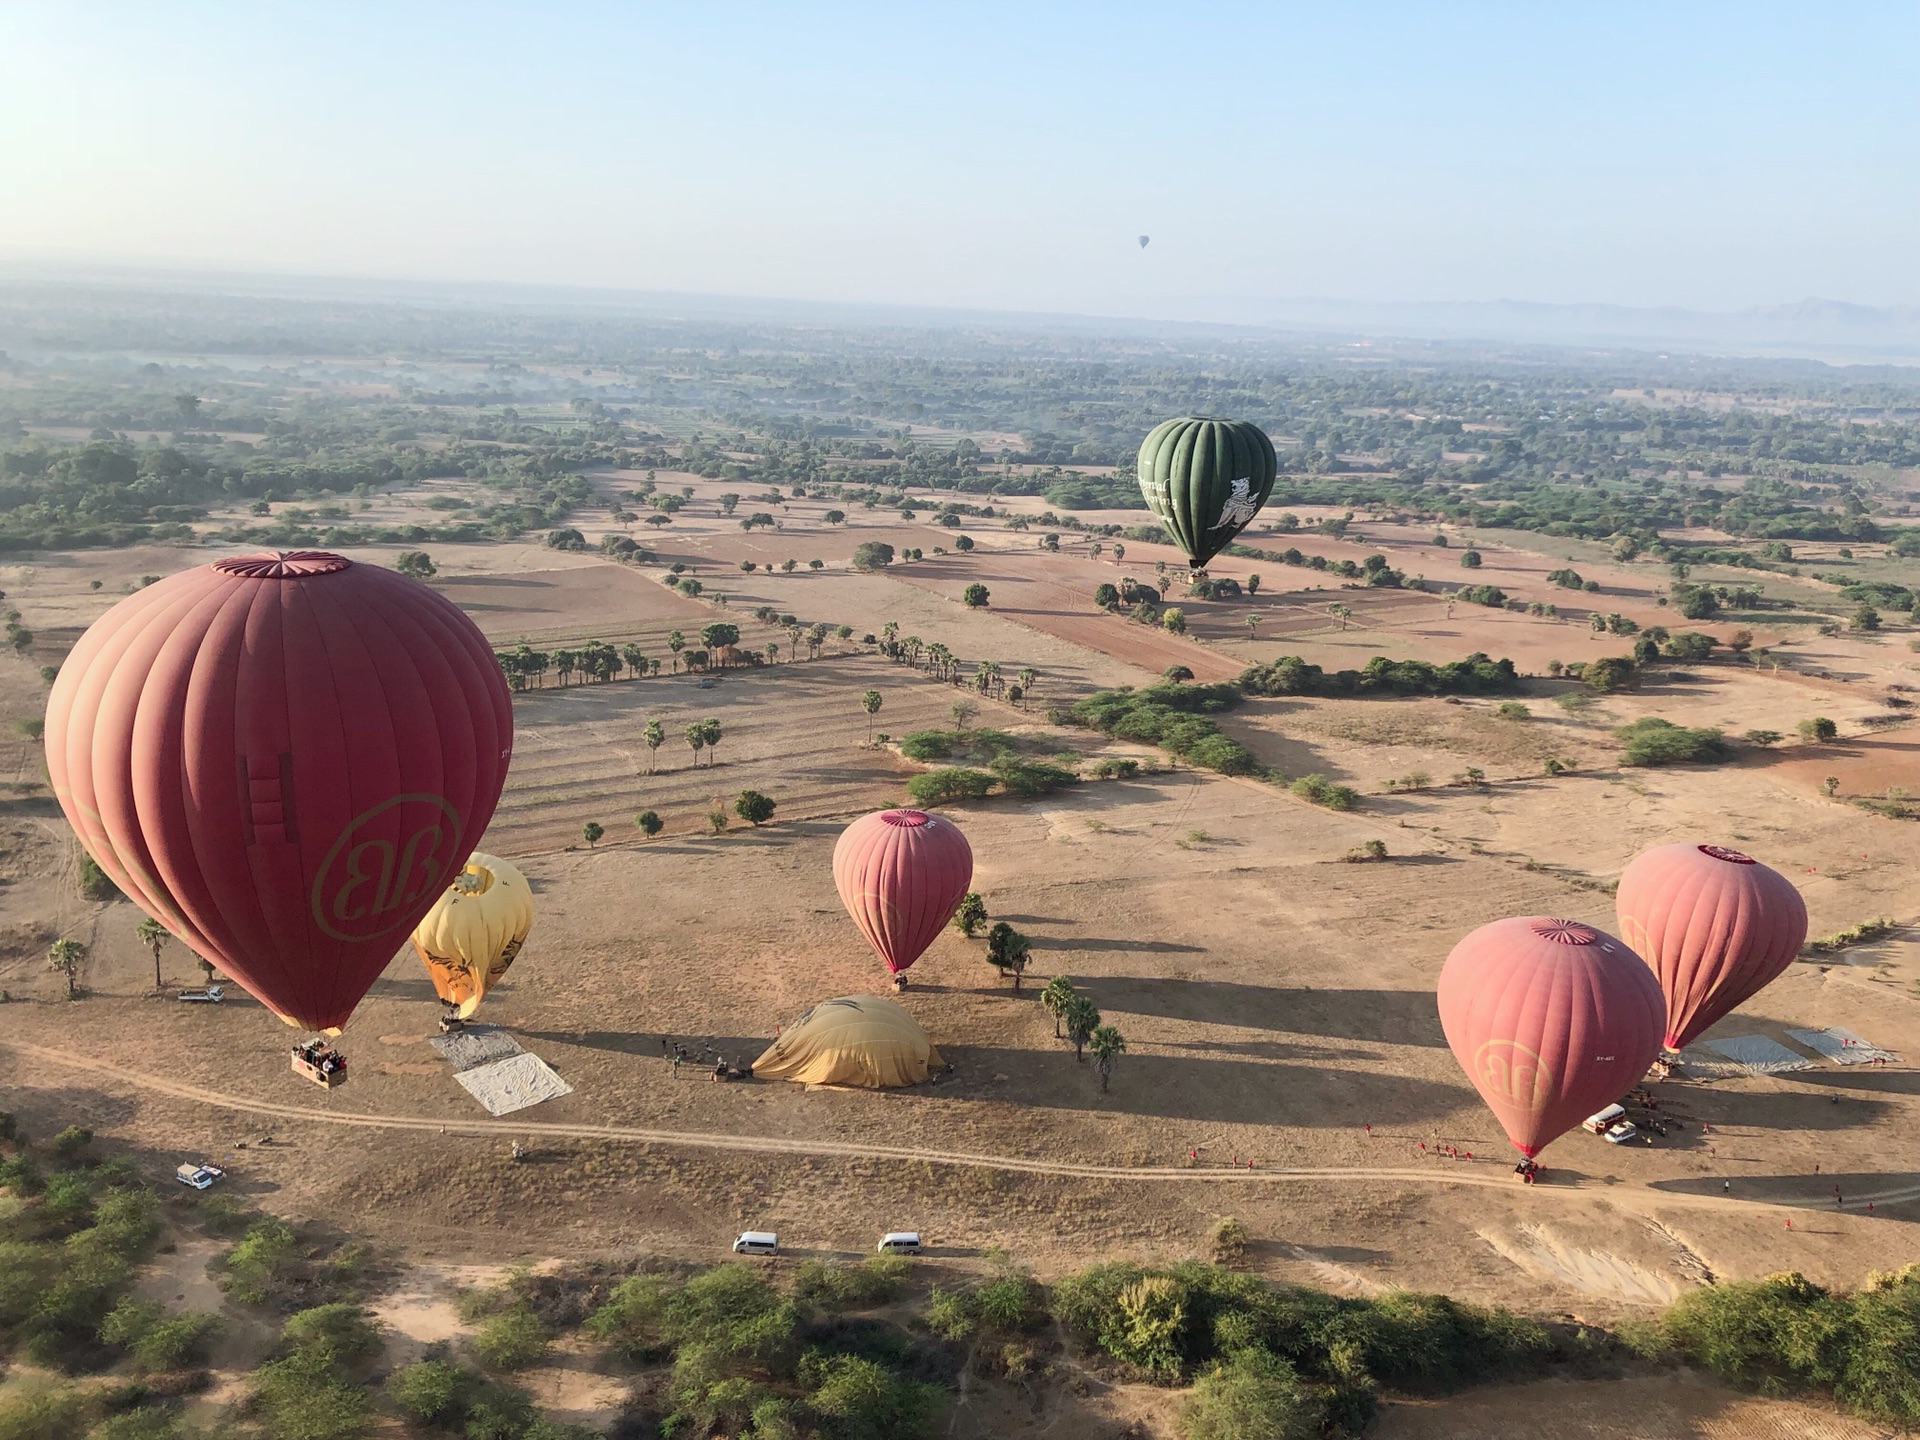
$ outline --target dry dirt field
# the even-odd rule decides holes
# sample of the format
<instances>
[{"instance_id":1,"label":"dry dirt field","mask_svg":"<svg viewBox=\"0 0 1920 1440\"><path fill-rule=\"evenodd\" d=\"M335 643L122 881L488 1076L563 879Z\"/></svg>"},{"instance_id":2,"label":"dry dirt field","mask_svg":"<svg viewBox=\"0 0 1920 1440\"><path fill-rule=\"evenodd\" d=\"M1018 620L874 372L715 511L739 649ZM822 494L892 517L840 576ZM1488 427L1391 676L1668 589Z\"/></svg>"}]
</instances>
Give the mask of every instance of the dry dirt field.
<instances>
[{"instance_id":1,"label":"dry dirt field","mask_svg":"<svg viewBox=\"0 0 1920 1440\"><path fill-rule=\"evenodd\" d=\"M287 1074L284 1030L250 999L212 1009L155 1001L131 906L78 898L73 843L19 723L39 714L44 665L137 579L212 558L191 548L48 556L0 570L36 653L0 661L0 959L0 1092L28 1119L88 1122L164 1173L188 1154L228 1157L237 1193L278 1213L324 1219L405 1251L425 1307L454 1267L634 1251L711 1259L745 1226L777 1229L796 1255L861 1252L886 1228L915 1226L931 1237L934 1267L968 1268L995 1246L1047 1276L1104 1257L1188 1258L1220 1215L1246 1220L1260 1273L1355 1294L1404 1285L1603 1323L1645 1311L1706 1280L1794 1268L1837 1286L1920 1257L1920 1081L1906 1064L1658 1085L1682 1128L1653 1146L1614 1147L1577 1132L1548 1150L1546 1184L1520 1188L1504 1142L1444 1046L1431 993L1446 951L1468 928L1509 913L1556 912L1613 928L1609 881L1644 846L1695 837L1749 848L1801 885L1818 935L1879 915L1913 922L1916 826L1848 803L1920 784L1920 746L1886 694L1915 664L1904 628L1858 639L1794 633L1832 679L1703 664L1681 679L1566 710L1562 682L1530 681L1527 720L1498 716L1492 702L1256 700L1223 723L1273 767L1345 780L1364 795L1351 814L1318 809L1271 785L1175 770L959 807L988 909L1033 937L1036 961L1017 996L983 961L981 946L949 931L912 972L905 1000L956 1069L939 1085L883 1094L713 1083L662 1059L663 1035L745 1061L814 1000L885 985L831 887L830 849L847 819L901 799L912 764L867 740L860 691L882 691L881 732L943 724L960 691L872 655L858 638L889 620L962 656L1040 672L1033 705L981 701L980 721L1088 755L1106 742L1045 723L1046 706L1183 663L1206 680L1291 650L1330 667L1391 656L1511 655L1524 671L1626 648L1584 626L1394 593L1302 589L1319 573L1264 564L1257 601L1190 605L1185 639L1097 613L1088 597L1102 578L1151 575L1158 547L1130 544L1124 568L1070 535L1049 555L1026 533L977 522L972 555L932 555L954 532L861 513L829 528L820 501L789 502L779 530L748 533L715 512L720 484L662 474L697 491L643 568L527 545L435 549L440 585L504 648L602 638L667 660L666 634L726 617L782 660L760 668L548 688L518 698L515 768L485 847L517 859L535 883L540 918L513 972L482 1013L556 1066L575 1093L505 1120L488 1121L426 1044L439 1012L411 952L398 955L345 1034L356 1078L329 1096ZM1620 1429L1618 1387L1534 1386L1525 1400L1389 1406L1376 1433L1408 1440L1531 1434L1846 1437L1869 1433L1823 1410L1747 1401L1685 1378L1643 1382L1662 1429ZM1715 1034L1842 1024L1907 1057L1920 1056L1920 945L1901 933L1794 968ZM1740 731L1835 718L1837 744L1767 750L1715 769L1622 770L1610 727L1647 714ZM955 1434L1171 1434L1161 1392L1102 1391L1072 1416L977 1412ZM1069 974L1128 1039L1108 1093L1055 1037L1034 996L1050 974ZM760 604L855 630L811 661L750 615ZM1656 622L1664 571L1600 569L1607 608ZM1536 599L1559 556L1491 549L1480 579ZM780 803L774 824L707 834L706 811L749 786ZM1379 547L1410 571L1428 532L1392 539L1253 539L1357 557ZM56 934L87 942L86 999L70 1004L43 957ZM875 575L846 567L855 543L879 537L929 556ZM695 766L680 729L710 715L726 730L714 763ZM708 593L691 601L659 583L670 560L693 565ZM630 824L643 806L667 821L650 844ZM1347 865L1347 851L1376 838L1389 860ZM993 591L983 612L956 601L976 578ZM670 739L651 757L639 732L653 716ZM1432 787L1389 794L1387 782L1419 771ZM1355 612L1344 631L1324 611L1343 594ZM1474 1152L1471 1162L1431 1159L1437 1142ZM197 973L169 946L169 979ZM793 558L794 574L738 568Z\"/></svg>"}]
</instances>

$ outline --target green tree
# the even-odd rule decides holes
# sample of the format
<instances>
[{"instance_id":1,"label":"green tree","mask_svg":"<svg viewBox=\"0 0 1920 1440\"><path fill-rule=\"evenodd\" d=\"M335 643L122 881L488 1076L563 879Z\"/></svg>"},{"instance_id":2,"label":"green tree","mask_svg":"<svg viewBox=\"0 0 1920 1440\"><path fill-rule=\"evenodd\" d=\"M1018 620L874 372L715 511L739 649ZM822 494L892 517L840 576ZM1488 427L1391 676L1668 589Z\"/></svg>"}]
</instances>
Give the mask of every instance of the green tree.
<instances>
[{"instance_id":1,"label":"green tree","mask_svg":"<svg viewBox=\"0 0 1920 1440\"><path fill-rule=\"evenodd\" d=\"M663 724L658 718L649 717L643 729L643 739L649 750L649 774L654 773L657 752L667 736Z\"/></svg>"},{"instance_id":2,"label":"green tree","mask_svg":"<svg viewBox=\"0 0 1920 1440\"><path fill-rule=\"evenodd\" d=\"M645 809L634 816L634 824L648 840L662 831L663 823L655 810Z\"/></svg>"},{"instance_id":3,"label":"green tree","mask_svg":"<svg viewBox=\"0 0 1920 1440\"><path fill-rule=\"evenodd\" d=\"M1093 597L1096 605L1102 609L1111 611L1118 606L1120 597L1118 589L1111 582L1102 582L1095 587Z\"/></svg>"},{"instance_id":4,"label":"green tree","mask_svg":"<svg viewBox=\"0 0 1920 1440\"><path fill-rule=\"evenodd\" d=\"M1863 632L1874 632L1881 628L1882 620L1879 612L1872 604L1862 602L1849 618L1849 628Z\"/></svg>"},{"instance_id":5,"label":"green tree","mask_svg":"<svg viewBox=\"0 0 1920 1440\"><path fill-rule=\"evenodd\" d=\"M854 568L862 570L874 570L884 568L892 563L895 557L894 548L888 543L876 541L865 541L856 546L852 558Z\"/></svg>"},{"instance_id":6,"label":"green tree","mask_svg":"<svg viewBox=\"0 0 1920 1440\"><path fill-rule=\"evenodd\" d=\"M1087 1051L1096 1060L1096 1067L1101 1077L1101 1093L1107 1093L1115 1058L1125 1051L1126 1045L1121 1033L1114 1026L1103 1024L1094 1028L1088 1036Z\"/></svg>"},{"instance_id":7,"label":"green tree","mask_svg":"<svg viewBox=\"0 0 1920 1440\"><path fill-rule=\"evenodd\" d=\"M1084 1047L1095 1029L1099 1028L1102 1022L1101 1014L1089 999L1077 995L1061 1012L1061 1020L1066 1032L1066 1038L1074 1045L1076 1063L1082 1060Z\"/></svg>"},{"instance_id":8,"label":"green tree","mask_svg":"<svg viewBox=\"0 0 1920 1440\"><path fill-rule=\"evenodd\" d=\"M605 830L599 823L590 821L583 825L583 837L591 848L597 845L598 840L604 836Z\"/></svg>"},{"instance_id":9,"label":"green tree","mask_svg":"<svg viewBox=\"0 0 1920 1440\"><path fill-rule=\"evenodd\" d=\"M957 907L952 919L953 925L969 938L973 937L978 926L989 917L983 899L977 892L966 891Z\"/></svg>"},{"instance_id":10,"label":"green tree","mask_svg":"<svg viewBox=\"0 0 1920 1440\"><path fill-rule=\"evenodd\" d=\"M151 951L154 965L154 989L157 994L163 989L163 983L161 965L163 944L168 937L168 931L153 918L144 918L136 925L136 935L139 941Z\"/></svg>"},{"instance_id":11,"label":"green tree","mask_svg":"<svg viewBox=\"0 0 1920 1440\"><path fill-rule=\"evenodd\" d=\"M1021 977L1030 959L1031 941L1004 921L998 921L988 930L986 938L986 959L1004 976L1012 974L1014 993L1019 993Z\"/></svg>"},{"instance_id":12,"label":"green tree","mask_svg":"<svg viewBox=\"0 0 1920 1440\"><path fill-rule=\"evenodd\" d=\"M1637 672L1632 660L1626 657L1603 657L1587 663L1581 675L1582 682L1591 690L1601 693L1608 693L1622 689L1634 683Z\"/></svg>"},{"instance_id":13,"label":"green tree","mask_svg":"<svg viewBox=\"0 0 1920 1440\"><path fill-rule=\"evenodd\" d=\"M863 692L861 699L862 708L868 718L867 743L871 746L872 740L874 718L882 708L883 698L878 689L869 689Z\"/></svg>"},{"instance_id":14,"label":"green tree","mask_svg":"<svg viewBox=\"0 0 1920 1440\"><path fill-rule=\"evenodd\" d=\"M1056 1038L1061 1038L1061 1022L1066 1006L1076 998L1075 988L1067 977L1057 975L1051 978L1039 997L1040 1004L1053 1016L1056 1030Z\"/></svg>"},{"instance_id":15,"label":"green tree","mask_svg":"<svg viewBox=\"0 0 1920 1440\"><path fill-rule=\"evenodd\" d=\"M987 586L978 582L966 585L962 596L963 604L969 608L983 608L989 604L990 593Z\"/></svg>"},{"instance_id":16,"label":"green tree","mask_svg":"<svg viewBox=\"0 0 1920 1440\"><path fill-rule=\"evenodd\" d=\"M1827 717L1814 717L1799 722L1798 732L1803 740L1812 743L1828 743L1837 738L1837 724Z\"/></svg>"},{"instance_id":17,"label":"green tree","mask_svg":"<svg viewBox=\"0 0 1920 1440\"><path fill-rule=\"evenodd\" d=\"M734 812L757 828L772 818L777 804L758 790L743 789L734 802Z\"/></svg>"},{"instance_id":18,"label":"green tree","mask_svg":"<svg viewBox=\"0 0 1920 1440\"><path fill-rule=\"evenodd\" d=\"M410 550L399 553L394 566L400 573L424 580L431 577L437 573L437 567L426 551Z\"/></svg>"},{"instance_id":19,"label":"green tree","mask_svg":"<svg viewBox=\"0 0 1920 1440\"><path fill-rule=\"evenodd\" d=\"M64 974L66 982L68 1000L76 1000L80 997L77 982L77 972L87 953L87 947L80 941L70 938L60 938L52 942L48 954L48 967Z\"/></svg>"},{"instance_id":20,"label":"green tree","mask_svg":"<svg viewBox=\"0 0 1920 1440\"><path fill-rule=\"evenodd\" d=\"M714 622L703 627L700 633L701 642L710 652L716 654L737 644L741 634L735 625L725 622Z\"/></svg>"},{"instance_id":21,"label":"green tree","mask_svg":"<svg viewBox=\"0 0 1920 1440\"><path fill-rule=\"evenodd\" d=\"M699 722L690 722L685 727L683 733L685 741L694 752L694 767L698 769L701 750L705 748L706 743L704 723Z\"/></svg>"},{"instance_id":22,"label":"green tree","mask_svg":"<svg viewBox=\"0 0 1920 1440\"><path fill-rule=\"evenodd\" d=\"M1477 549L1469 548L1461 552L1461 563L1464 568L1480 568L1482 564L1482 555Z\"/></svg>"},{"instance_id":23,"label":"green tree","mask_svg":"<svg viewBox=\"0 0 1920 1440\"><path fill-rule=\"evenodd\" d=\"M1169 632L1178 635L1186 633L1187 623L1183 611L1176 607L1170 607L1163 611L1160 618L1162 626Z\"/></svg>"},{"instance_id":24,"label":"green tree","mask_svg":"<svg viewBox=\"0 0 1920 1440\"><path fill-rule=\"evenodd\" d=\"M721 743L724 734L721 724L716 718L709 717L700 722L705 746L707 747L709 758L708 762L710 767L717 761L717 747Z\"/></svg>"}]
</instances>

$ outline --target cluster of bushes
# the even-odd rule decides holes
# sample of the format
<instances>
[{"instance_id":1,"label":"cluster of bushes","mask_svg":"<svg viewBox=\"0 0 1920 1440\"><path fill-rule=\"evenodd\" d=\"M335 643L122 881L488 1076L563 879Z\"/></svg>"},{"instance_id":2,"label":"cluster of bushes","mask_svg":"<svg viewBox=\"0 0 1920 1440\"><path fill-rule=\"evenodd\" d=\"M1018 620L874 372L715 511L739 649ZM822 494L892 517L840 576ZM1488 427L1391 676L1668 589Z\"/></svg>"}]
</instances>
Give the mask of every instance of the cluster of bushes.
<instances>
[{"instance_id":1,"label":"cluster of bushes","mask_svg":"<svg viewBox=\"0 0 1920 1440\"><path fill-rule=\"evenodd\" d=\"M1731 750L1721 730L1680 726L1661 718L1648 716L1615 729L1614 733L1622 742L1622 764L1653 767L1675 764L1713 763L1727 759Z\"/></svg>"},{"instance_id":2,"label":"cluster of bushes","mask_svg":"<svg viewBox=\"0 0 1920 1440\"><path fill-rule=\"evenodd\" d=\"M1387 694L1397 695L1506 694L1519 689L1519 678L1510 659L1493 660L1479 651L1462 660L1439 665L1419 660L1394 660L1381 656L1372 657L1362 670L1341 670L1330 674L1296 656L1282 656L1267 665L1252 666L1241 674L1238 684L1245 693L1266 696L1300 695L1342 697Z\"/></svg>"},{"instance_id":3,"label":"cluster of bushes","mask_svg":"<svg viewBox=\"0 0 1920 1440\"><path fill-rule=\"evenodd\" d=\"M1502 608L1507 604L1508 598L1505 592L1497 586L1486 584L1461 586L1450 593L1451 598L1466 603L1478 604L1494 608Z\"/></svg>"},{"instance_id":4,"label":"cluster of bushes","mask_svg":"<svg viewBox=\"0 0 1920 1440\"><path fill-rule=\"evenodd\" d=\"M932 1435L955 1369L951 1355L938 1340L918 1339L891 1322L840 1317L843 1304L871 1303L861 1297L891 1290L899 1281L886 1260L877 1259L860 1268L864 1274L841 1278L832 1267L808 1267L801 1277L806 1294L783 1295L757 1270L729 1263L687 1278L642 1274L623 1282L586 1322L586 1330L632 1361L672 1364L657 1422L662 1433L774 1436L810 1433L909 1440Z\"/></svg>"},{"instance_id":5,"label":"cluster of bushes","mask_svg":"<svg viewBox=\"0 0 1920 1440\"><path fill-rule=\"evenodd\" d=\"M1192 1263L1158 1269L1118 1262L1098 1265L1063 1280L1053 1289L1053 1311L1073 1335L1143 1378L1165 1384L1196 1383L1180 1422L1188 1440L1249 1436L1356 1435L1367 1425L1380 1389L1435 1395L1500 1378L1534 1373L1575 1352L1539 1324L1512 1314L1465 1305L1443 1296L1402 1292L1371 1299L1347 1299L1295 1287L1279 1287L1215 1266Z\"/></svg>"},{"instance_id":6,"label":"cluster of bushes","mask_svg":"<svg viewBox=\"0 0 1920 1440\"><path fill-rule=\"evenodd\" d=\"M1330 560L1321 554L1308 555L1293 547L1277 551L1236 543L1225 547L1228 555L1317 570L1348 579L1364 579L1371 587L1398 588L1405 584L1404 573L1390 567L1384 555L1374 554L1357 563L1350 559ZM1333 534L1343 533L1344 525L1328 532ZM1339 522L1323 522L1322 529ZM1297 528L1297 519L1293 526L1281 526L1286 529Z\"/></svg>"},{"instance_id":7,"label":"cluster of bushes","mask_svg":"<svg viewBox=\"0 0 1920 1440\"><path fill-rule=\"evenodd\" d=\"M1062 764L1022 755L1020 739L1006 732L988 728L971 730L929 730L908 733L899 744L905 757L924 763L943 760L966 762L940 767L909 778L908 793L917 804L930 805L984 797L998 787L1003 793L1027 799L1076 783L1079 775Z\"/></svg>"},{"instance_id":8,"label":"cluster of bushes","mask_svg":"<svg viewBox=\"0 0 1920 1440\"><path fill-rule=\"evenodd\" d=\"M1257 773L1261 768L1251 752L1221 732L1209 716L1242 704L1242 692L1234 684L1196 685L1166 682L1137 689L1129 687L1095 692L1068 708L1050 713L1055 722L1089 727L1118 739L1155 744L1201 768L1232 775Z\"/></svg>"}]
</instances>

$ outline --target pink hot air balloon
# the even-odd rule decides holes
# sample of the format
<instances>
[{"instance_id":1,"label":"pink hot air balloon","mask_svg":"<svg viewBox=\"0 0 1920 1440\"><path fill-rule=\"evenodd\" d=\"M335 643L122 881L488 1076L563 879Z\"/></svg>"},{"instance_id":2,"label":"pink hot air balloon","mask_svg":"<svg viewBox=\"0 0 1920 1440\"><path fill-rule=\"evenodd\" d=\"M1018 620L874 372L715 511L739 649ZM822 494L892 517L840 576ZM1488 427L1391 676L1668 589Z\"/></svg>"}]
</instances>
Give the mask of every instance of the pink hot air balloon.
<instances>
[{"instance_id":1,"label":"pink hot air balloon","mask_svg":"<svg viewBox=\"0 0 1920 1440\"><path fill-rule=\"evenodd\" d=\"M1531 1158L1560 1134L1621 1096L1645 1074L1659 1054L1663 1009L1660 991L1645 963L1621 942L1592 927L1573 921L1543 917L1514 917L1486 924L1463 938L1450 953L1438 980L1437 999L1444 1032L1456 1058L1522 1155Z\"/></svg>"},{"instance_id":2,"label":"pink hot air balloon","mask_svg":"<svg viewBox=\"0 0 1920 1440\"><path fill-rule=\"evenodd\" d=\"M1665 1047L1677 1051L1778 977L1796 957L1807 933L1808 917L1802 897L1786 876L1740 852L1714 845L1681 843L1656 847L1637 856L1623 872L1617 891L1617 915L1622 936L1651 966L1665 995Z\"/></svg>"},{"instance_id":3,"label":"pink hot air balloon","mask_svg":"<svg viewBox=\"0 0 1920 1440\"><path fill-rule=\"evenodd\" d=\"M949 819L914 809L894 809L868 814L847 827L836 844L833 860L835 882L844 904L867 940L901 985L900 975L917 960L951 918L971 883L973 861L971 848L962 832Z\"/></svg>"}]
</instances>

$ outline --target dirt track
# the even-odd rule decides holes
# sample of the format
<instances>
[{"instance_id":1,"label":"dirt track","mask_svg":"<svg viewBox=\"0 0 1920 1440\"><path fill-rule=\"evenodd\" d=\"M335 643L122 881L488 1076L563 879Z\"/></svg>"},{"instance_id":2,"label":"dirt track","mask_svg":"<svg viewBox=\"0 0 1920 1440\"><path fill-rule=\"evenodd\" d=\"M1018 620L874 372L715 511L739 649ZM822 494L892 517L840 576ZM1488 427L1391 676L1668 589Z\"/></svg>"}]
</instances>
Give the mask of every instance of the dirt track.
<instances>
[{"instance_id":1,"label":"dirt track","mask_svg":"<svg viewBox=\"0 0 1920 1440\"><path fill-rule=\"evenodd\" d=\"M591 1139L750 1153L772 1153L855 1159L892 1159L1027 1174L1137 1182L1236 1183L1321 1181L1342 1184L1385 1181L1434 1185L1515 1188L1511 1177L1416 1169L1270 1167L1262 1170L1221 1167L1111 1166L867 1144L709 1132L495 1120L451 1120L345 1112L253 1100L161 1078L49 1047L13 1042L4 1047L43 1063L68 1067L144 1089L237 1112L343 1126L459 1134ZM1920 1184L1855 1197L1840 1208L1859 1211L1920 1198ZM1647 1199L1659 1205L1724 1209L1729 1202L1715 1197L1647 1192ZM1576 1183L1536 1187L1533 1193L1575 1195L1601 1187ZM1769 1201L1790 1208L1832 1211L1833 1205ZM1609 1197L1617 1204L1626 1198L1615 1189Z\"/></svg>"}]
</instances>

